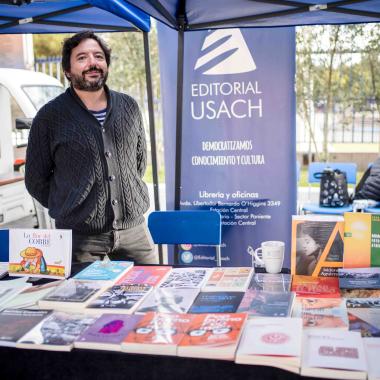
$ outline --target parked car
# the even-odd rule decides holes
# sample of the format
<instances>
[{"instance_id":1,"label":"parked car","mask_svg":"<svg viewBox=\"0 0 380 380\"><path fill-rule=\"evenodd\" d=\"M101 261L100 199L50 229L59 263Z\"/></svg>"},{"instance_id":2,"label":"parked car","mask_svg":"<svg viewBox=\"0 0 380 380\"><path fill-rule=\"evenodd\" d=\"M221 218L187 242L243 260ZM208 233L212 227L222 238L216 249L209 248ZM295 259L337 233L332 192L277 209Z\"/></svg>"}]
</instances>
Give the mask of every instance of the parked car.
<instances>
[{"instance_id":1,"label":"parked car","mask_svg":"<svg viewBox=\"0 0 380 380\"><path fill-rule=\"evenodd\" d=\"M0 112L1 116L0 123L0 225L11 222L35 213L34 203L25 188L23 173L29 130L33 119L38 110L46 103L64 91L64 87L57 79L42 73L25 70L4 68L0 68Z\"/></svg>"}]
</instances>

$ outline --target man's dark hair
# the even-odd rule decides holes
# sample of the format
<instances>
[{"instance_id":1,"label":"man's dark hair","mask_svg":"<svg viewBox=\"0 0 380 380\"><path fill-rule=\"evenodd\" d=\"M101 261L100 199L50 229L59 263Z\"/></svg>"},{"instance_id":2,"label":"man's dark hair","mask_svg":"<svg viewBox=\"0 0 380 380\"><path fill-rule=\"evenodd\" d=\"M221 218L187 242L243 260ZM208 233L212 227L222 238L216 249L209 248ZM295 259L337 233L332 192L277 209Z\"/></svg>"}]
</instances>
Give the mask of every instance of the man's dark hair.
<instances>
[{"instance_id":1,"label":"man's dark hair","mask_svg":"<svg viewBox=\"0 0 380 380\"><path fill-rule=\"evenodd\" d=\"M88 39L92 39L96 41L100 46L104 53L107 65L108 66L110 65L111 57L111 49L107 45L104 40L91 31L84 31L76 34L69 38L65 39L63 44L62 51L62 67L64 72L69 72L71 68L70 61L71 54L72 50L80 44L83 40Z\"/></svg>"}]
</instances>

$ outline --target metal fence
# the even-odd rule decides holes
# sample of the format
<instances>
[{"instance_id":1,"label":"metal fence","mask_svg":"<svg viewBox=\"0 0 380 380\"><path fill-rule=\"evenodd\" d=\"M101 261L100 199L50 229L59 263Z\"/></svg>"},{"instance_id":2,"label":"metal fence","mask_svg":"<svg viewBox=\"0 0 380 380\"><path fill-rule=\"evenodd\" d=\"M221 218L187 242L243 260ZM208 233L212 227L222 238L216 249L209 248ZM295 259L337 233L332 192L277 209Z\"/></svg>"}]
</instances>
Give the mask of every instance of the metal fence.
<instances>
[{"instance_id":1,"label":"metal fence","mask_svg":"<svg viewBox=\"0 0 380 380\"><path fill-rule=\"evenodd\" d=\"M328 143L379 143L380 127L379 101L380 91L376 91L380 84L375 82L379 80L380 68L380 63L376 60L375 75L370 69L368 63L368 51L339 51L335 53L332 81L332 96L331 105L328 116ZM311 59L312 64L308 73L309 83L305 84L309 90L303 92L310 96L306 100L309 110L308 121L300 110L299 100L297 104L297 142L304 143L310 141L310 131L318 142L323 141L323 129L325 120L328 88L318 88L318 95L315 94L314 83L318 82L319 87L323 82L320 78L328 72L323 70L322 61L327 61L326 57L331 52L311 52ZM302 57L298 61L297 70L302 70ZM300 80L299 71L296 72L296 80ZM304 53L297 51L298 57Z\"/></svg>"},{"instance_id":2,"label":"metal fence","mask_svg":"<svg viewBox=\"0 0 380 380\"><path fill-rule=\"evenodd\" d=\"M64 75L61 66L61 57L47 57L45 58L40 58L35 60L34 69L35 71L40 72L47 74L56 78L66 87L68 87L68 81L66 77Z\"/></svg>"}]
</instances>

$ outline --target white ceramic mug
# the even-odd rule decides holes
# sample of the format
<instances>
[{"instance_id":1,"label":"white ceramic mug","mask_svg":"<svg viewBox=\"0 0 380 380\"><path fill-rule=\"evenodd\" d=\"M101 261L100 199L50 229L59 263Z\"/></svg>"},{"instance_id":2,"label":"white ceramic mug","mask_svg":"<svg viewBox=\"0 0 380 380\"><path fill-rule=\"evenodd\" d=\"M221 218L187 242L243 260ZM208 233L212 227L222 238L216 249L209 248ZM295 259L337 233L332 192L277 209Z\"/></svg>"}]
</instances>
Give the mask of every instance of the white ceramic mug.
<instances>
[{"instance_id":1,"label":"white ceramic mug","mask_svg":"<svg viewBox=\"0 0 380 380\"><path fill-rule=\"evenodd\" d=\"M285 247L285 243L281 241L266 241L261 243L261 247L257 248L254 252L255 263L259 265L264 266L267 273L280 273L282 269L284 257Z\"/></svg>"}]
</instances>

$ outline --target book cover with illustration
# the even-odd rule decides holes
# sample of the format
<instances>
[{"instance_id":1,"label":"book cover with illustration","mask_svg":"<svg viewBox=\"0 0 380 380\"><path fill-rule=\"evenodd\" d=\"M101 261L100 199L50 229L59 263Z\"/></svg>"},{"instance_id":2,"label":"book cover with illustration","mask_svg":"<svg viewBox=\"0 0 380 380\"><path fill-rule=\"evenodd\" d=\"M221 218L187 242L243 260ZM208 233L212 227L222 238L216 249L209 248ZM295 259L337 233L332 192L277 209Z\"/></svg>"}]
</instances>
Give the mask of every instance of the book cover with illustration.
<instances>
[{"instance_id":1,"label":"book cover with illustration","mask_svg":"<svg viewBox=\"0 0 380 380\"><path fill-rule=\"evenodd\" d=\"M72 254L72 234L71 230L18 229L9 229L9 273L13 276L20 276L41 277L62 279L70 277Z\"/></svg>"},{"instance_id":2,"label":"book cover with illustration","mask_svg":"<svg viewBox=\"0 0 380 380\"><path fill-rule=\"evenodd\" d=\"M303 275L327 277L333 277L337 276L337 269L343 266L344 219L340 216L318 215L314 214L312 215L296 215L292 216L291 262L291 274L296 275Z\"/></svg>"},{"instance_id":3,"label":"book cover with illustration","mask_svg":"<svg viewBox=\"0 0 380 380\"><path fill-rule=\"evenodd\" d=\"M121 351L121 343L131 330L132 331L138 322L142 319L142 315L110 314L103 314L91 325L85 330L82 333L74 343L75 348L98 349L117 351Z\"/></svg>"},{"instance_id":4,"label":"book cover with illustration","mask_svg":"<svg viewBox=\"0 0 380 380\"><path fill-rule=\"evenodd\" d=\"M234 356L247 315L244 313L234 313L232 314L200 314L195 316L179 345L177 351L178 356L214 359L233 360Z\"/></svg>"},{"instance_id":5,"label":"book cover with illustration","mask_svg":"<svg viewBox=\"0 0 380 380\"><path fill-rule=\"evenodd\" d=\"M238 312L247 312L249 317L290 317L295 296L294 292L270 292L253 289L247 289L237 311Z\"/></svg>"},{"instance_id":6,"label":"book cover with illustration","mask_svg":"<svg viewBox=\"0 0 380 380\"><path fill-rule=\"evenodd\" d=\"M251 279L253 273L253 269L249 267L225 267L223 268L215 268L202 289L204 291L242 291L244 292L247 288Z\"/></svg>"},{"instance_id":7,"label":"book cover with illustration","mask_svg":"<svg viewBox=\"0 0 380 380\"><path fill-rule=\"evenodd\" d=\"M294 275L292 282L291 290L296 293L296 297L329 298L339 298L340 294L339 281L337 277L317 277L298 275Z\"/></svg>"},{"instance_id":8,"label":"book cover with illustration","mask_svg":"<svg viewBox=\"0 0 380 380\"><path fill-rule=\"evenodd\" d=\"M186 313L194 301L200 290L196 288L193 289L189 288L157 288L146 297L141 304L135 313L157 312L166 313Z\"/></svg>"},{"instance_id":9,"label":"book cover with illustration","mask_svg":"<svg viewBox=\"0 0 380 380\"><path fill-rule=\"evenodd\" d=\"M97 260L89 265L73 277L74 279L83 280L108 281L115 281L125 274L129 270L132 268L134 263L130 261L125 261Z\"/></svg>"},{"instance_id":10,"label":"book cover with illustration","mask_svg":"<svg viewBox=\"0 0 380 380\"><path fill-rule=\"evenodd\" d=\"M113 285L102 292L89 303L86 308L86 312L91 313L123 313L132 314L143 300L153 289L151 285L141 285L139 284L135 285L131 284L129 285Z\"/></svg>"},{"instance_id":11,"label":"book cover with illustration","mask_svg":"<svg viewBox=\"0 0 380 380\"><path fill-rule=\"evenodd\" d=\"M171 272L167 278L161 283L160 288L201 288L209 276L212 271L212 268L173 268Z\"/></svg>"},{"instance_id":12,"label":"book cover with illustration","mask_svg":"<svg viewBox=\"0 0 380 380\"><path fill-rule=\"evenodd\" d=\"M247 289L252 289L271 292L286 292L290 291L290 289L292 278L291 274L284 274L280 273L276 274L262 273L254 273Z\"/></svg>"},{"instance_id":13,"label":"book cover with illustration","mask_svg":"<svg viewBox=\"0 0 380 380\"><path fill-rule=\"evenodd\" d=\"M348 322L347 311L344 299L340 298L297 298L294 306L293 317L302 318L304 329L309 328L337 328L348 329Z\"/></svg>"},{"instance_id":14,"label":"book cover with illustration","mask_svg":"<svg viewBox=\"0 0 380 380\"><path fill-rule=\"evenodd\" d=\"M222 292L207 292L201 291L198 295L193 304L190 308L188 312L193 314L206 313L235 313L239 306L244 295L244 292L228 292L230 291Z\"/></svg>"},{"instance_id":15,"label":"book cover with illustration","mask_svg":"<svg viewBox=\"0 0 380 380\"><path fill-rule=\"evenodd\" d=\"M86 329L95 321L95 317L82 314L70 314L63 312L54 312L33 328L21 338L19 340L16 344L16 348L41 349L59 351L69 351L73 348L74 342L81 334Z\"/></svg>"},{"instance_id":16,"label":"book cover with illustration","mask_svg":"<svg viewBox=\"0 0 380 380\"><path fill-rule=\"evenodd\" d=\"M132 353L154 354L161 355L176 355L177 347L187 331L194 316L187 314L175 314L150 312L145 314L143 318L139 321L133 330L127 335L122 344L122 351Z\"/></svg>"},{"instance_id":17,"label":"book cover with illustration","mask_svg":"<svg viewBox=\"0 0 380 380\"><path fill-rule=\"evenodd\" d=\"M17 341L35 326L45 318L51 313L51 311L43 310L4 309L0 314L0 346L15 347Z\"/></svg>"},{"instance_id":18,"label":"book cover with illustration","mask_svg":"<svg viewBox=\"0 0 380 380\"><path fill-rule=\"evenodd\" d=\"M355 212L353 213L345 213L344 216L345 223L344 236L344 268L355 268L380 267L380 214L363 213Z\"/></svg>"},{"instance_id":19,"label":"book cover with illustration","mask_svg":"<svg viewBox=\"0 0 380 380\"><path fill-rule=\"evenodd\" d=\"M285 369L298 374L301 363L302 335L302 321L298 318L277 318L265 317L251 319L246 322L241 340L236 355L236 362L242 364L263 365L272 366Z\"/></svg>"},{"instance_id":20,"label":"book cover with illustration","mask_svg":"<svg viewBox=\"0 0 380 380\"><path fill-rule=\"evenodd\" d=\"M339 285L341 289L380 289L380 268L376 267L371 267L369 268L349 268L351 269L344 268L338 270L339 280Z\"/></svg>"},{"instance_id":21,"label":"book cover with illustration","mask_svg":"<svg viewBox=\"0 0 380 380\"><path fill-rule=\"evenodd\" d=\"M134 266L121 277L116 283L118 285L128 285L132 284L149 285L155 287L159 285L162 280L166 277L171 270L171 266Z\"/></svg>"},{"instance_id":22,"label":"book cover with illustration","mask_svg":"<svg viewBox=\"0 0 380 380\"><path fill-rule=\"evenodd\" d=\"M349 326L349 330L354 331L359 331L363 337L380 337L380 298L350 298L346 299L346 303L348 314Z\"/></svg>"}]
</instances>

